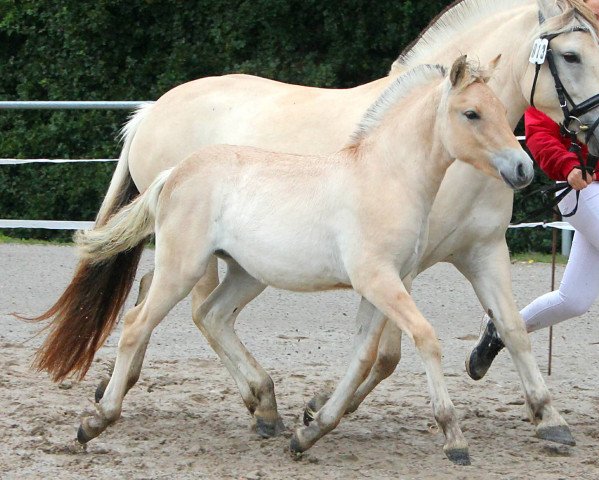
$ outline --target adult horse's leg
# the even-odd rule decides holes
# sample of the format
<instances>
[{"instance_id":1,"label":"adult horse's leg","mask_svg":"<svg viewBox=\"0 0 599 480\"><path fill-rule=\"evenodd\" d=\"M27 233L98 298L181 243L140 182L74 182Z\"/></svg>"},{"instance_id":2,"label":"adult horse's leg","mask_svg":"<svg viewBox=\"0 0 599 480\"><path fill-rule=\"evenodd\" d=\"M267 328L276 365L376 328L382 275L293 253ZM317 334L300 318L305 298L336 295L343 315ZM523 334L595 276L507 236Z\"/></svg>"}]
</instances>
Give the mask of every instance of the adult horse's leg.
<instances>
[{"instance_id":1,"label":"adult horse's leg","mask_svg":"<svg viewBox=\"0 0 599 480\"><path fill-rule=\"evenodd\" d=\"M290 448L293 452L303 452L312 446L317 440L336 427L352 400L354 393L367 376L376 358L379 340L386 322L383 314L377 311L373 305L363 298L360 306L361 314L369 320L363 322L356 335L354 353L347 371L331 396L313 416L309 425L297 429L291 441Z\"/></svg>"},{"instance_id":2,"label":"adult horse's leg","mask_svg":"<svg viewBox=\"0 0 599 480\"><path fill-rule=\"evenodd\" d=\"M401 347L402 331L396 326L394 322L387 319L385 327L380 339L376 359L366 379L359 387L355 393L346 413L351 413L355 411L363 401L377 385L394 372L401 358ZM401 280L407 292L411 294L412 277L411 275Z\"/></svg>"},{"instance_id":3,"label":"adult horse's leg","mask_svg":"<svg viewBox=\"0 0 599 480\"><path fill-rule=\"evenodd\" d=\"M135 305L139 305L146 297L152 282L154 273L153 269L142 276L139 287L138 294Z\"/></svg>"},{"instance_id":4,"label":"adult horse's leg","mask_svg":"<svg viewBox=\"0 0 599 480\"><path fill-rule=\"evenodd\" d=\"M271 437L281 432L284 426L278 414L273 382L271 378L250 353L239 339L234 329L236 319L242 308L257 296L265 289L265 285L252 277L232 259L227 259L228 268L226 276L206 301L202 301L203 295L198 286L194 289L192 300L193 304L193 319L235 380L246 406L255 419L257 433L263 437Z\"/></svg>"},{"instance_id":5,"label":"adult horse's leg","mask_svg":"<svg viewBox=\"0 0 599 480\"><path fill-rule=\"evenodd\" d=\"M476 248L469 249L468 255L455 255L454 264L466 277L471 283L482 305L492 318L502 339L509 351L521 379L531 419L536 426L536 435L541 438L570 445L576 444L566 422L552 405L550 395L531 350L530 342L522 319L513 298L511 286L511 278L509 252L504 239L500 241L481 244Z\"/></svg>"},{"instance_id":6,"label":"adult horse's leg","mask_svg":"<svg viewBox=\"0 0 599 480\"><path fill-rule=\"evenodd\" d=\"M365 380L360 384L346 410L346 414L352 413L359 407L362 402L378 384L393 373L401 357L401 341L402 333L393 322L387 320L384 329L380 337L377 354ZM308 403L304 412L304 424L308 425L313 420L315 415L331 396L324 392L315 395ZM372 321L373 312L368 301L362 298L356 320L358 331L361 331L368 322ZM378 314L375 309L374 315Z\"/></svg>"},{"instance_id":7,"label":"adult horse's leg","mask_svg":"<svg viewBox=\"0 0 599 480\"><path fill-rule=\"evenodd\" d=\"M146 342L138 348L138 350L135 354L131 365L131 369L128 375L127 387L127 391L135 385L139 378L148 343ZM136 306L140 305L147 295L153 278L154 271L152 270L143 276L140 282L137 299L135 305ZM95 392L95 402L99 403L103 396L111 376L107 377L102 379L98 385ZM110 376L114 370L114 362L110 369Z\"/></svg>"}]
</instances>

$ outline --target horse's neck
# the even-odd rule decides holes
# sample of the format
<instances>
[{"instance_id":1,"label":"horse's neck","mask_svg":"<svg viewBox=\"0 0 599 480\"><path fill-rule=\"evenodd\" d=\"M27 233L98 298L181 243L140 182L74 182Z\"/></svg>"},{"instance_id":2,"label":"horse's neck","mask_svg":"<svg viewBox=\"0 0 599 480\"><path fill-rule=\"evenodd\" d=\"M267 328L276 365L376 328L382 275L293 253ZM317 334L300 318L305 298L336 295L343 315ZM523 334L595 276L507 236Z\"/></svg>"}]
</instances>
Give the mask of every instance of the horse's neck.
<instances>
[{"instance_id":1,"label":"horse's neck","mask_svg":"<svg viewBox=\"0 0 599 480\"><path fill-rule=\"evenodd\" d=\"M407 102L401 102L390 109L376 129L362 143L364 162L370 165L375 165L385 181L396 181L404 185L409 185L411 197L418 196L423 207L430 208L447 169L453 160L441 142L441 136L438 131L437 112L442 89L438 85L434 90L414 91Z\"/></svg>"},{"instance_id":2,"label":"horse's neck","mask_svg":"<svg viewBox=\"0 0 599 480\"><path fill-rule=\"evenodd\" d=\"M473 25L456 35L451 39L432 48L425 54L417 55L408 64L413 67L416 63L432 63L451 64L459 55L466 53L471 58L486 63L501 53L502 59L490 82L490 86L508 109L508 119L512 127L516 126L528 104L528 93L521 84L521 80L529 66L528 60L532 34L538 27L538 11L535 2L498 13Z\"/></svg>"}]
</instances>

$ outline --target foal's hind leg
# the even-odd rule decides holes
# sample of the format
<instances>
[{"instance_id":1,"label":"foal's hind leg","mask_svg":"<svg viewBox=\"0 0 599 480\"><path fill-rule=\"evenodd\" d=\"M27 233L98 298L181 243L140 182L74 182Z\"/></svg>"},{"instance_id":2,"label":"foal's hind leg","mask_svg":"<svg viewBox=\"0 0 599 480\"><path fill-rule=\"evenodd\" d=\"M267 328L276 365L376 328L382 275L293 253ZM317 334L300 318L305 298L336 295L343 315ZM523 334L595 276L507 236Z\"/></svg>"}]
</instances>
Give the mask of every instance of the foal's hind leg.
<instances>
[{"instance_id":1,"label":"foal's hind leg","mask_svg":"<svg viewBox=\"0 0 599 480\"><path fill-rule=\"evenodd\" d=\"M282 431L284 427L278 414L273 382L271 378L244 346L235 333L234 326L237 317L243 307L257 296L265 289L265 285L252 277L233 260L228 260L228 270L224 279L204 303L199 304L200 295L194 291L193 316L194 320L235 380L246 406L255 419L257 433L263 437L271 437Z\"/></svg>"},{"instance_id":2,"label":"foal's hind leg","mask_svg":"<svg viewBox=\"0 0 599 480\"><path fill-rule=\"evenodd\" d=\"M530 342L521 317L513 299L511 287L511 267L507 246L503 238L499 242L482 244L479 249L472 249L469 256L454 264L462 272L471 283L484 309L491 314L501 338L509 351L522 383L531 419L536 426L536 435L541 438L569 445L576 444L566 422L552 405L550 395L531 350Z\"/></svg>"},{"instance_id":3,"label":"foal's hind leg","mask_svg":"<svg viewBox=\"0 0 599 480\"><path fill-rule=\"evenodd\" d=\"M162 269L163 275L158 272L146 299L139 305L130 310L125 316L123 330L119 341L116 361L113 373L102 398L97 406L97 411L95 415L84 418L79 428L77 436L79 442L85 443L97 436L120 417L123 399L129 387L129 373L138 353L148 342L153 330L170 310L177 303L187 295L198 278L188 275L183 275L181 279L174 277L174 272L182 272L176 265L170 273L168 269Z\"/></svg>"},{"instance_id":4,"label":"foal's hind leg","mask_svg":"<svg viewBox=\"0 0 599 480\"><path fill-rule=\"evenodd\" d=\"M212 256L209 261L204 275L197 283L192 292L196 302L199 306L218 285L218 271L217 258ZM127 391L133 387L139 379L148 343L146 341L138 350L135 354L128 374ZM152 270L143 276L140 283L136 305L139 305L146 297L153 279L154 271ZM96 404L102 399L109 380L109 377L101 381L96 390L95 397Z\"/></svg>"},{"instance_id":5,"label":"foal's hind leg","mask_svg":"<svg viewBox=\"0 0 599 480\"><path fill-rule=\"evenodd\" d=\"M146 342L140 346L134 356L128 376L127 387L127 391L131 389L139 379L143 362L148 344L148 342ZM153 277L154 272L153 270L141 278L137 300L135 306L139 305L146 297ZM95 391L95 402L98 404L104 395L107 385L111 377L107 377L101 380ZM113 363L110 370L110 376L114 369L114 363Z\"/></svg>"},{"instance_id":6,"label":"foal's hind leg","mask_svg":"<svg viewBox=\"0 0 599 480\"><path fill-rule=\"evenodd\" d=\"M198 282L194 290L199 295L203 297L201 301L202 301L215 289L219 282L218 273L218 264L216 256L212 256L206 268L206 272L202 278ZM153 279L154 270L151 271L142 276L135 305L139 305L144 299L146 297Z\"/></svg>"}]
</instances>

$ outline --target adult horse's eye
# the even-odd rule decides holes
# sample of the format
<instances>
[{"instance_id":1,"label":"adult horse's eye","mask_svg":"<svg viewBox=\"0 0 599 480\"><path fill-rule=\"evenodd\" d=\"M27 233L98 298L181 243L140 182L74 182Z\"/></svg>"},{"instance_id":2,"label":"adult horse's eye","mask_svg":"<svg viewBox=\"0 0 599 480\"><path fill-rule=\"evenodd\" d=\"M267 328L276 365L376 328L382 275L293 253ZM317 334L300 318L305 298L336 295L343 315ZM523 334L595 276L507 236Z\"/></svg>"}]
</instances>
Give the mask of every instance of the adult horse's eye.
<instances>
[{"instance_id":1,"label":"adult horse's eye","mask_svg":"<svg viewBox=\"0 0 599 480\"><path fill-rule=\"evenodd\" d=\"M563 54L563 56L564 60L568 63L580 63L581 61L579 55L575 53L571 52L567 52Z\"/></svg>"},{"instance_id":2,"label":"adult horse's eye","mask_svg":"<svg viewBox=\"0 0 599 480\"><path fill-rule=\"evenodd\" d=\"M480 115L475 111L471 110L468 110L463 113L469 120L473 120L480 119Z\"/></svg>"}]
</instances>

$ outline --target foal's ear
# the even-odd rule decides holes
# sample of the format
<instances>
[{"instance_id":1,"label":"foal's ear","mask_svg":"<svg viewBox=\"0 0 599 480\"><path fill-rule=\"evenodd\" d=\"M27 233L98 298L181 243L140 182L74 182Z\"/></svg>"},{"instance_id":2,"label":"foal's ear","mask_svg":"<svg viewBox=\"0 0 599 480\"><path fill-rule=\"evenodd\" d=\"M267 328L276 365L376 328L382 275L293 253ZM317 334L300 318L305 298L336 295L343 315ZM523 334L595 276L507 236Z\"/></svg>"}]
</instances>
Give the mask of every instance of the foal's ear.
<instances>
[{"instance_id":1,"label":"foal's ear","mask_svg":"<svg viewBox=\"0 0 599 480\"><path fill-rule=\"evenodd\" d=\"M455 61L451 69L450 74L450 82L454 88L461 83L464 79L467 69L467 64L466 55L462 55Z\"/></svg>"}]
</instances>

